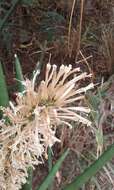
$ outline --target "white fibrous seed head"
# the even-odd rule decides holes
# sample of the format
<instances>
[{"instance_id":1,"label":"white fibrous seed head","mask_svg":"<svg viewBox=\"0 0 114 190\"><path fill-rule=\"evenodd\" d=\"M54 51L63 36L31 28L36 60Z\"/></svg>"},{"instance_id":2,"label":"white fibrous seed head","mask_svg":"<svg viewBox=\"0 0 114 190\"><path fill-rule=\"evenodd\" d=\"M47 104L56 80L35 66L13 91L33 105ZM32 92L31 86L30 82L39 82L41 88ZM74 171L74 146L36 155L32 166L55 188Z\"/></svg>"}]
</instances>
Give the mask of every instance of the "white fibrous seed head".
<instances>
[{"instance_id":1,"label":"white fibrous seed head","mask_svg":"<svg viewBox=\"0 0 114 190\"><path fill-rule=\"evenodd\" d=\"M56 132L57 126L63 124L72 127L71 122L72 121L80 122L87 125L91 125L91 122L87 118L87 116L90 111L89 107L78 106L80 101L84 98L84 93L93 87L92 83L87 86L79 88L78 85L79 81L86 78L91 76L86 73L79 74L81 68L75 68L73 69L71 65L67 66L61 65L62 66L58 69L56 65L47 64L45 78L43 81L42 80L36 90L35 85L36 76L31 80L27 79L22 82L25 87L25 91L22 93L18 93L15 105L11 102L8 108L2 108L3 112L3 118L0 122L0 190L10 190L14 189L17 190L21 189L22 184L26 183L27 173L28 167L33 167L43 162L42 155L47 153L47 147L52 147L55 142L61 142L56 136Z\"/></svg>"}]
</instances>

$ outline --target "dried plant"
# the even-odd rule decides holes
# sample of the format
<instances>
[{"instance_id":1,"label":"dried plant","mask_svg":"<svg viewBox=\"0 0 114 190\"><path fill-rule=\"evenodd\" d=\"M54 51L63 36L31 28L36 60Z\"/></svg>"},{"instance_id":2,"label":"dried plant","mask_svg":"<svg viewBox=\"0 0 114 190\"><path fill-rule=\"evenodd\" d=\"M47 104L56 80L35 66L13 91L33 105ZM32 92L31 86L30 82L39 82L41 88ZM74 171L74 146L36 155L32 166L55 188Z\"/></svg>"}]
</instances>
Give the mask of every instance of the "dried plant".
<instances>
[{"instance_id":1,"label":"dried plant","mask_svg":"<svg viewBox=\"0 0 114 190\"><path fill-rule=\"evenodd\" d=\"M61 142L56 136L56 129L58 125L65 124L70 127L72 127L70 121L82 122L87 125L91 125L91 122L87 119L87 115L91 110L87 107L79 106L75 103L78 102L84 98L84 93L89 89L93 87L92 83L85 87L79 88L78 82L83 79L92 76L85 73L80 73L80 68L74 68L73 70L71 65L67 66L62 65L58 71L56 64L52 66L49 64L47 64L45 78L46 79L42 81L37 88L35 84L36 78L39 72L35 73L33 80L26 79L26 80L22 82L26 89L21 93L17 94L16 102L15 106L11 101L9 107L5 108L2 107L3 113L3 117L0 123L0 188L2 190L10 190L14 189L17 190L21 188L22 184L26 183L27 171L28 167L33 167L38 164L43 163L43 158L42 156L47 154L47 146L51 147L56 142Z\"/></svg>"},{"instance_id":2,"label":"dried plant","mask_svg":"<svg viewBox=\"0 0 114 190\"><path fill-rule=\"evenodd\" d=\"M114 42L113 31L113 27L111 25L107 25L103 27L102 32L102 45L101 49L106 60L107 68L107 69L109 73L110 74L114 74L114 65L113 67L114 58L113 54L114 48Z\"/></svg>"}]
</instances>

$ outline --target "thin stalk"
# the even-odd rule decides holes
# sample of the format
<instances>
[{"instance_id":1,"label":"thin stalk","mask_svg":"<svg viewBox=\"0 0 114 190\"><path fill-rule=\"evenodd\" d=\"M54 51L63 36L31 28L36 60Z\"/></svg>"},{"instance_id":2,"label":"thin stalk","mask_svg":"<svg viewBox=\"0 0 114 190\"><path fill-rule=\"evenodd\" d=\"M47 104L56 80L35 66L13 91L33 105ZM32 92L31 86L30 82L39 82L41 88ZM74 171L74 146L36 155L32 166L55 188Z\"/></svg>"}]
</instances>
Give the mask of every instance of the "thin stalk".
<instances>
[{"instance_id":1,"label":"thin stalk","mask_svg":"<svg viewBox=\"0 0 114 190\"><path fill-rule=\"evenodd\" d=\"M68 49L70 49L70 43L71 33L72 21L74 9L76 1L77 0L73 0L72 8L70 16L69 26L68 29Z\"/></svg>"},{"instance_id":2,"label":"thin stalk","mask_svg":"<svg viewBox=\"0 0 114 190\"><path fill-rule=\"evenodd\" d=\"M52 151L50 147L48 147L48 171L50 172L52 168ZM48 189L51 190L53 189L53 180Z\"/></svg>"},{"instance_id":3,"label":"thin stalk","mask_svg":"<svg viewBox=\"0 0 114 190\"><path fill-rule=\"evenodd\" d=\"M82 26L83 16L84 4L84 0L81 0L81 4L80 15L79 30L78 31L78 38L77 51L76 60L77 62L77 58L79 53L81 40Z\"/></svg>"},{"instance_id":4,"label":"thin stalk","mask_svg":"<svg viewBox=\"0 0 114 190\"><path fill-rule=\"evenodd\" d=\"M48 147L48 167L49 173L51 171L52 167L52 151L50 147Z\"/></svg>"},{"instance_id":5,"label":"thin stalk","mask_svg":"<svg viewBox=\"0 0 114 190\"><path fill-rule=\"evenodd\" d=\"M44 64L44 59L46 51L47 45L47 41L45 41L44 44L45 45L41 47L42 53L41 51L40 61L38 61L38 62L33 73L32 79L33 78L36 72L39 71L38 81L38 85L41 79L41 75L40 74L43 68L43 66L45 63Z\"/></svg>"},{"instance_id":6,"label":"thin stalk","mask_svg":"<svg viewBox=\"0 0 114 190\"><path fill-rule=\"evenodd\" d=\"M106 151L91 165L80 175L74 179L74 181L65 187L63 190L79 190L79 188L81 188L83 184L84 184L93 176L103 167L106 163L114 157L114 144L113 144L111 145L110 145Z\"/></svg>"}]
</instances>

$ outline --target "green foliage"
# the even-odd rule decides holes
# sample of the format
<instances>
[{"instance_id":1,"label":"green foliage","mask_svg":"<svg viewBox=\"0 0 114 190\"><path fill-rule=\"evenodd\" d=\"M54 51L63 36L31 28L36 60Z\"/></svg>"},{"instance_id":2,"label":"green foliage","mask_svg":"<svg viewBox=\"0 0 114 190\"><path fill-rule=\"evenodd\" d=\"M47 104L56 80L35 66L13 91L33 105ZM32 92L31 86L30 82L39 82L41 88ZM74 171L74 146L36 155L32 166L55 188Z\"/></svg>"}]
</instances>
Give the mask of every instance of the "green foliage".
<instances>
[{"instance_id":1,"label":"green foliage","mask_svg":"<svg viewBox=\"0 0 114 190\"><path fill-rule=\"evenodd\" d=\"M24 91L24 85L22 83L24 79L22 72L22 71L19 59L15 53L15 74L17 81L17 85L19 93L20 92Z\"/></svg>"},{"instance_id":2,"label":"green foliage","mask_svg":"<svg viewBox=\"0 0 114 190\"><path fill-rule=\"evenodd\" d=\"M94 96L91 92L88 92L86 96L86 99L89 106L91 110L91 118L93 122L98 123L99 118L98 107L100 103L100 101L99 96L98 98L95 94Z\"/></svg>"},{"instance_id":3,"label":"green foliage","mask_svg":"<svg viewBox=\"0 0 114 190\"><path fill-rule=\"evenodd\" d=\"M49 146L48 149L48 167L49 173L51 171L52 167L52 150ZM52 182L48 188L50 190L53 188L53 180Z\"/></svg>"},{"instance_id":4,"label":"green foliage","mask_svg":"<svg viewBox=\"0 0 114 190\"><path fill-rule=\"evenodd\" d=\"M93 126L92 130L94 131L96 139L97 145L97 153L101 153L103 148L104 140L102 124L104 119L104 113L102 113L106 111L102 109L105 109L103 104L103 100L106 96L107 98L107 91L111 85L111 84L113 80L113 76L111 77L110 77L108 81L103 84L102 85L102 86L98 88L96 93L94 96L91 92L87 93L86 98L88 104L91 110L90 117L90 118L92 121L92 128Z\"/></svg>"},{"instance_id":5,"label":"green foliage","mask_svg":"<svg viewBox=\"0 0 114 190\"><path fill-rule=\"evenodd\" d=\"M50 147L48 147L48 168L50 172L52 168L52 151Z\"/></svg>"},{"instance_id":6,"label":"green foliage","mask_svg":"<svg viewBox=\"0 0 114 190\"><path fill-rule=\"evenodd\" d=\"M74 181L70 184L66 186L63 190L79 190L79 188L81 188L83 184L84 184L93 176L109 161L114 157L114 144L112 144L99 158L100 159L98 159L91 165L80 175L74 179Z\"/></svg>"},{"instance_id":7,"label":"green foliage","mask_svg":"<svg viewBox=\"0 0 114 190\"><path fill-rule=\"evenodd\" d=\"M7 107L9 104L9 97L6 83L5 78L3 71L1 61L0 63L0 106L1 106Z\"/></svg>"},{"instance_id":8,"label":"green foliage","mask_svg":"<svg viewBox=\"0 0 114 190\"><path fill-rule=\"evenodd\" d=\"M40 30L42 34L43 33L46 34L47 40L50 41L54 40L56 37L57 33L59 33L60 28L63 24L65 21L63 16L54 11L48 11L47 13L46 11L41 20L40 26Z\"/></svg>"},{"instance_id":9,"label":"green foliage","mask_svg":"<svg viewBox=\"0 0 114 190\"><path fill-rule=\"evenodd\" d=\"M59 169L62 163L68 154L69 152L69 150L66 150L59 159L53 167L50 172L46 178L40 186L41 187L36 188L36 190L46 190L49 186L53 180L56 174L56 173Z\"/></svg>"}]
</instances>

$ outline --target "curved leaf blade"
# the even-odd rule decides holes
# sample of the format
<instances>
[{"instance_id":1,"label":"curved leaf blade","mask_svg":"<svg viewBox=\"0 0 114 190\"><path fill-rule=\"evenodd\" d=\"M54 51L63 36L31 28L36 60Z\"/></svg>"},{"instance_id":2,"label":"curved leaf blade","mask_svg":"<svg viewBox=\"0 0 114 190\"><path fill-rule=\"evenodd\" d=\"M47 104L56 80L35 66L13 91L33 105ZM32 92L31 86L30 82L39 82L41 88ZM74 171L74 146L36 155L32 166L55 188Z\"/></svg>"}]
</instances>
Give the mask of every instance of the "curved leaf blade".
<instances>
[{"instance_id":1,"label":"curved leaf blade","mask_svg":"<svg viewBox=\"0 0 114 190\"><path fill-rule=\"evenodd\" d=\"M49 186L53 180L56 174L56 173L59 169L62 163L68 154L69 153L69 149L67 149L58 160L55 165L54 165L52 169L48 175L40 186L41 187L36 188L36 190L46 190Z\"/></svg>"},{"instance_id":2,"label":"curved leaf blade","mask_svg":"<svg viewBox=\"0 0 114 190\"><path fill-rule=\"evenodd\" d=\"M21 65L19 59L17 55L15 53L15 74L17 81L17 87L19 92L25 91L24 90L24 84L23 86L22 81L24 81L24 77L23 77Z\"/></svg>"}]
</instances>

